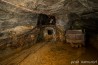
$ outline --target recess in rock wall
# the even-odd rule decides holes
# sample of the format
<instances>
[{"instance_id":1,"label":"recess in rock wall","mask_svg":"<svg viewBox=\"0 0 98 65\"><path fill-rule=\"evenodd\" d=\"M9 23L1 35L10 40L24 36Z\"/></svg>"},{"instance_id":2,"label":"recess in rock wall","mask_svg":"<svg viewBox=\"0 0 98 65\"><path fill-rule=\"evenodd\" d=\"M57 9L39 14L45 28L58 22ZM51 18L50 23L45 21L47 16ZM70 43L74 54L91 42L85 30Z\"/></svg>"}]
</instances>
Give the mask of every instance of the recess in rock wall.
<instances>
[{"instance_id":1,"label":"recess in rock wall","mask_svg":"<svg viewBox=\"0 0 98 65\"><path fill-rule=\"evenodd\" d=\"M43 14L39 14L37 24L37 26L48 25L55 25L56 23L56 21L55 16L50 16Z\"/></svg>"}]
</instances>

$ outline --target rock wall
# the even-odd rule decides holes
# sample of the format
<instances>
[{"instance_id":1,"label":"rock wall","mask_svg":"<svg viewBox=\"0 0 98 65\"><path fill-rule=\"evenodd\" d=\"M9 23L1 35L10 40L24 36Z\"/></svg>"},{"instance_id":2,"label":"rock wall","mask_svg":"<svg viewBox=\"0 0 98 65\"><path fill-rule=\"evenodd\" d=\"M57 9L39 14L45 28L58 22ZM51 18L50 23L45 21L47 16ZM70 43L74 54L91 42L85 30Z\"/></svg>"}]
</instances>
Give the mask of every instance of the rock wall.
<instances>
[{"instance_id":1,"label":"rock wall","mask_svg":"<svg viewBox=\"0 0 98 65\"><path fill-rule=\"evenodd\" d=\"M30 13L24 12L14 7L4 3L0 3L0 31L3 30L11 28L18 26L26 26L24 25L29 26L35 26L36 24L37 19L37 15L36 14L32 14Z\"/></svg>"},{"instance_id":2,"label":"rock wall","mask_svg":"<svg viewBox=\"0 0 98 65\"><path fill-rule=\"evenodd\" d=\"M64 32L68 29L69 29L70 25L69 24L68 14L64 14L66 15L63 14L61 15L56 15L56 25L60 30Z\"/></svg>"}]
</instances>

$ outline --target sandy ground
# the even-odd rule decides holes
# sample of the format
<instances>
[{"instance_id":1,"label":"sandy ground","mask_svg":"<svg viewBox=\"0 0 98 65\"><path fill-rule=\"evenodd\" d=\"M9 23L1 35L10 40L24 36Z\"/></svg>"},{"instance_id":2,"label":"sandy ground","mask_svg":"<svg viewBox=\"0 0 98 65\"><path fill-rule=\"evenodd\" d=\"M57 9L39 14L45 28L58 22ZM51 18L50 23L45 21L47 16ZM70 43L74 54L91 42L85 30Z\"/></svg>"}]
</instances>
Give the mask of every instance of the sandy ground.
<instances>
[{"instance_id":1,"label":"sandy ground","mask_svg":"<svg viewBox=\"0 0 98 65\"><path fill-rule=\"evenodd\" d=\"M81 47L83 48L73 48L68 44L60 42L55 42L57 43L51 42L44 42L36 44L30 48L27 49L22 51L23 52L18 53L14 55L8 59L7 59L0 64L1 65L98 65L97 61L98 59L98 55L97 51L93 48L91 47L85 48ZM87 63L89 62L83 63L80 62L83 61L93 61L93 63Z\"/></svg>"},{"instance_id":2,"label":"sandy ground","mask_svg":"<svg viewBox=\"0 0 98 65\"><path fill-rule=\"evenodd\" d=\"M19 64L22 65L90 65L88 64L93 65L95 65L93 64L97 65L97 63L81 63L79 62L78 64L78 61L96 61L98 58L97 59L98 55L97 55L95 59L94 54L94 53L90 51L92 53L88 53L90 52L84 48L71 48L71 46L70 45L59 42L57 43L46 43L46 45L40 49L40 50L33 54L31 54L24 60ZM74 63L72 62L75 61Z\"/></svg>"}]
</instances>

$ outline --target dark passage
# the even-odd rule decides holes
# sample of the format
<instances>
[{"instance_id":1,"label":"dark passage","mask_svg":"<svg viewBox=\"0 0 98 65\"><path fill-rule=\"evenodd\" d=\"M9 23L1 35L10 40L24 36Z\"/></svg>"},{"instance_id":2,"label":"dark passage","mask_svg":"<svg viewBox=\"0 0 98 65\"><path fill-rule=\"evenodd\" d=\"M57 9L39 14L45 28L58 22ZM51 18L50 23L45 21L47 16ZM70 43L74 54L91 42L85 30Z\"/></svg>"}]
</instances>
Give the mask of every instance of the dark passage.
<instances>
[{"instance_id":1,"label":"dark passage","mask_svg":"<svg viewBox=\"0 0 98 65\"><path fill-rule=\"evenodd\" d=\"M52 35L53 34L53 30L48 30L48 35Z\"/></svg>"},{"instance_id":2,"label":"dark passage","mask_svg":"<svg viewBox=\"0 0 98 65\"><path fill-rule=\"evenodd\" d=\"M55 25L56 23L56 21L55 16L50 16L43 14L39 14L37 24L37 26L46 25Z\"/></svg>"}]
</instances>

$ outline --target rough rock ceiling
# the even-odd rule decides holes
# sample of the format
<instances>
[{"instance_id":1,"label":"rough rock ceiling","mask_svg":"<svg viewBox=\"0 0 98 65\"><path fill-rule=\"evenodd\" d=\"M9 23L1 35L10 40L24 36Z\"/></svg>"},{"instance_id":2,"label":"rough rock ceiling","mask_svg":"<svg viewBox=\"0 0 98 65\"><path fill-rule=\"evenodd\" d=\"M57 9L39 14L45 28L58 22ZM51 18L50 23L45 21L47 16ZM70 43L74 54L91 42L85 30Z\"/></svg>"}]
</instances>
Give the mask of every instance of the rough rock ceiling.
<instances>
[{"instance_id":1,"label":"rough rock ceiling","mask_svg":"<svg viewBox=\"0 0 98 65\"><path fill-rule=\"evenodd\" d=\"M39 13L50 14L48 15L53 14L58 14L56 13L62 14L71 12L80 13L91 11L95 10L93 9L98 9L98 7L96 5L98 2L97 0L1 0L1 2L5 3L11 6L14 6L14 10L11 11L17 10L17 8L26 12L37 13Z\"/></svg>"}]
</instances>

